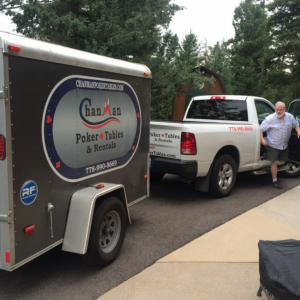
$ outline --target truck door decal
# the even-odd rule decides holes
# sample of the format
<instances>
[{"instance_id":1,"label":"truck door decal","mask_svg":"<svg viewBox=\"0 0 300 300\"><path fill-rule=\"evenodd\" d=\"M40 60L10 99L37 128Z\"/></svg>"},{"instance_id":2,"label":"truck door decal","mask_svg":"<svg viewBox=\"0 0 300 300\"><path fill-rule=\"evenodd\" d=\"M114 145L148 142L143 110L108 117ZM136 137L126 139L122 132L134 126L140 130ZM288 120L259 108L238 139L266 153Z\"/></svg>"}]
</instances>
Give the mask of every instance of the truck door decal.
<instances>
[{"instance_id":1,"label":"truck door decal","mask_svg":"<svg viewBox=\"0 0 300 300\"><path fill-rule=\"evenodd\" d=\"M132 87L126 82L97 78L78 76L74 75L64 78L52 89L45 106L42 123L43 145L47 159L51 167L58 176L67 181L72 182L78 181L123 167L130 161L138 146L141 130L141 115L139 101Z\"/></svg>"}]
</instances>

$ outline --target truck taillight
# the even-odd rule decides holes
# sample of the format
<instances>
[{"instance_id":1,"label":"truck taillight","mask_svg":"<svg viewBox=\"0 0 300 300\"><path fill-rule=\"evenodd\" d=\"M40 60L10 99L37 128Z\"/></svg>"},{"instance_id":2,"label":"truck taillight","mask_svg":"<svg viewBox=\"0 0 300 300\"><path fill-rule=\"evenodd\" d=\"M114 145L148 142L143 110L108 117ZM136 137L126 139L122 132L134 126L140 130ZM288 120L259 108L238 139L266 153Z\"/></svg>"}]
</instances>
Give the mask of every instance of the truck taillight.
<instances>
[{"instance_id":1,"label":"truck taillight","mask_svg":"<svg viewBox=\"0 0 300 300\"><path fill-rule=\"evenodd\" d=\"M6 156L6 148L5 137L2 135L0 135L0 160L4 160Z\"/></svg>"},{"instance_id":2,"label":"truck taillight","mask_svg":"<svg viewBox=\"0 0 300 300\"><path fill-rule=\"evenodd\" d=\"M196 155L197 153L196 140L194 134L190 133L182 132L181 137L181 154L184 155Z\"/></svg>"}]
</instances>

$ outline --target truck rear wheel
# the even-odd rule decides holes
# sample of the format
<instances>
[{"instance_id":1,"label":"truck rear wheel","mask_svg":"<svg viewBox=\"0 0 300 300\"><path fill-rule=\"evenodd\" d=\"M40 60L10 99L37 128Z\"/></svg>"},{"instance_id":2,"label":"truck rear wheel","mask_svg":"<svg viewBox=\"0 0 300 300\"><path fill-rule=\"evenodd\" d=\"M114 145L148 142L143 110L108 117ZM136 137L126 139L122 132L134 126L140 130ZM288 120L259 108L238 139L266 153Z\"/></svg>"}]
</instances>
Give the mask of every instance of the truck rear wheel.
<instances>
[{"instance_id":1,"label":"truck rear wheel","mask_svg":"<svg viewBox=\"0 0 300 300\"><path fill-rule=\"evenodd\" d=\"M295 164L289 163L288 162L286 171L284 171L282 172L285 177L291 178L295 178L299 176L300 174L300 166L296 166Z\"/></svg>"},{"instance_id":2,"label":"truck rear wheel","mask_svg":"<svg viewBox=\"0 0 300 300\"><path fill-rule=\"evenodd\" d=\"M88 248L87 252L84 256L85 261L89 264L94 266L103 267L111 263L117 256L121 248L125 236L126 226L126 212L123 204L117 197L109 197L102 202L96 209L94 213L90 234Z\"/></svg>"},{"instance_id":3,"label":"truck rear wheel","mask_svg":"<svg viewBox=\"0 0 300 300\"><path fill-rule=\"evenodd\" d=\"M228 196L231 192L234 186L236 181L237 171L236 163L234 159L229 155L225 154L216 158L213 167L211 175L210 183L210 187L209 191L211 195L219 198Z\"/></svg>"}]
</instances>

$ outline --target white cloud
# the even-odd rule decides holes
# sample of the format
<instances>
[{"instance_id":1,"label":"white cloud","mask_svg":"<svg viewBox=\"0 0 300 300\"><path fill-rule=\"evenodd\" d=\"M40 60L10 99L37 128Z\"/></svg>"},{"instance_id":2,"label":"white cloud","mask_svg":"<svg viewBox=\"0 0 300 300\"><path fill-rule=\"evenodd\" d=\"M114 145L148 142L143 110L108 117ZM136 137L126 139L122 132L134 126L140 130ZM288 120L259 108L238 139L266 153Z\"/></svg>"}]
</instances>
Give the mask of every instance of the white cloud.
<instances>
[{"instance_id":1,"label":"white cloud","mask_svg":"<svg viewBox=\"0 0 300 300\"><path fill-rule=\"evenodd\" d=\"M210 46L214 46L219 41L220 43L223 39L227 40L232 37L234 37L234 29L232 24L234 13L234 9L239 6L241 0L187 0L174 0L173 3L186 7L186 9L176 13L171 23L169 28L172 32L177 34L181 41L185 36L191 32L197 36L199 42L206 43Z\"/></svg>"},{"instance_id":2,"label":"white cloud","mask_svg":"<svg viewBox=\"0 0 300 300\"><path fill-rule=\"evenodd\" d=\"M1 13L0 14L0 31L13 32L15 31L12 31L16 29L16 28L15 24L12 23L10 17L5 15Z\"/></svg>"}]
</instances>

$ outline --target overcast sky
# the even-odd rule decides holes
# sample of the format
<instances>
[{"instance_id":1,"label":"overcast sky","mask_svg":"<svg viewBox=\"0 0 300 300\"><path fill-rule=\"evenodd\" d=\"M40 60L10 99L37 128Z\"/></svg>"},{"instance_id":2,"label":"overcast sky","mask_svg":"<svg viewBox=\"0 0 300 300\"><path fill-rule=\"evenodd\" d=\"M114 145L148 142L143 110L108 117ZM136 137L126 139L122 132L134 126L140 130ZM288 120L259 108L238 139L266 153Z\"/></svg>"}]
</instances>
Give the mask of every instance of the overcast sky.
<instances>
[{"instance_id":1,"label":"overcast sky","mask_svg":"<svg viewBox=\"0 0 300 300\"><path fill-rule=\"evenodd\" d=\"M199 42L204 43L206 42L209 46L214 46L219 41L220 43L223 39L227 40L232 37L234 37L234 29L232 24L235 8L239 6L241 0L175 0L174 2L179 5L186 7L186 9L176 13L170 25L170 30L178 35L179 39L182 40L185 36L191 32L197 36Z\"/></svg>"},{"instance_id":2,"label":"overcast sky","mask_svg":"<svg viewBox=\"0 0 300 300\"><path fill-rule=\"evenodd\" d=\"M214 46L218 41L220 42L224 39L226 40L234 36L234 30L232 24L234 9L240 4L241 0L174 0L174 3L186 7L186 9L176 13L170 25L170 30L178 35L181 41L185 36L191 32L198 36L198 42L206 43L210 46ZM0 30L11 32L15 27L10 21L10 19L2 14L0 14Z\"/></svg>"}]
</instances>

